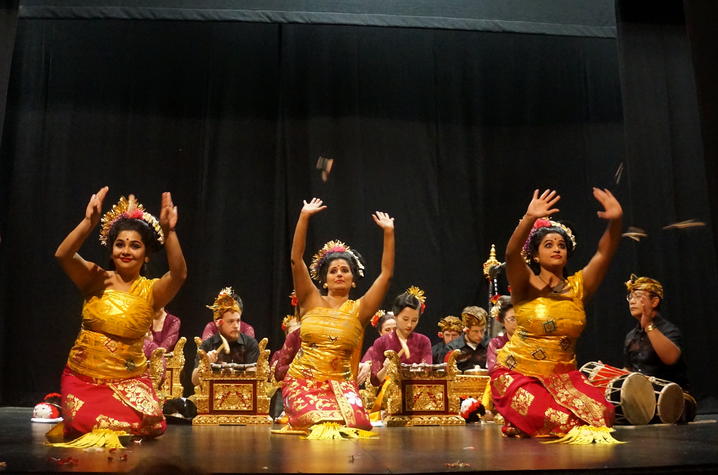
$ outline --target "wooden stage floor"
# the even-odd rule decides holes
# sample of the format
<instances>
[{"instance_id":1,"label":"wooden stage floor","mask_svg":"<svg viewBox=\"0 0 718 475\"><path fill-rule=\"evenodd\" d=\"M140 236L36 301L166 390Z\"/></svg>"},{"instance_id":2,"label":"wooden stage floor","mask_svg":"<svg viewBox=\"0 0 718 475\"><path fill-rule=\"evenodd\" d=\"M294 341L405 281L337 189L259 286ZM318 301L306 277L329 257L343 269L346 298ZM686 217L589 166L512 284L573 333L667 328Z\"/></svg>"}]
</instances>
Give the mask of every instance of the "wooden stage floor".
<instances>
[{"instance_id":1,"label":"wooden stage floor","mask_svg":"<svg viewBox=\"0 0 718 475\"><path fill-rule=\"evenodd\" d=\"M526 471L572 473L657 473L718 472L718 426L715 415L700 416L697 422L682 426L658 425L618 428L615 436L627 444L608 446L545 445L530 439L516 440L501 437L499 427L493 424L472 424L464 426L444 427L376 428L379 438L367 440L309 441L295 436L271 435L269 426L237 426L195 427L188 425L170 425L164 437L109 454L107 450L56 449L43 445L44 434L51 426L30 422L31 408L0 407L0 462L6 462L5 473L63 471L88 472L122 472L135 470L144 473L389 473L494 472ZM60 465L50 459L77 458L77 464ZM446 466L458 462L469 465L461 467ZM127 455L127 461L120 461L121 451Z\"/></svg>"}]
</instances>

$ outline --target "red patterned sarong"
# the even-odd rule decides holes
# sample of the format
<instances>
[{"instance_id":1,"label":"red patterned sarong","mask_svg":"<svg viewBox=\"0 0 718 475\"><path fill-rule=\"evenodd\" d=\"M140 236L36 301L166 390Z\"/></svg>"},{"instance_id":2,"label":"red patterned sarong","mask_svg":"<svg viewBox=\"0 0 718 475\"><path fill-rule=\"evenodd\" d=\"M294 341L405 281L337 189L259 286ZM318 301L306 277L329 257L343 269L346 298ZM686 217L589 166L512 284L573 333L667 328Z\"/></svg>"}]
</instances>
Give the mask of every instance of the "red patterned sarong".
<instances>
[{"instance_id":1,"label":"red patterned sarong","mask_svg":"<svg viewBox=\"0 0 718 475\"><path fill-rule=\"evenodd\" d=\"M327 422L337 422L348 427L371 430L372 426L361 399L357 385L354 381L337 381L333 380L319 381L308 379L286 377L282 389L285 411L288 417L290 425L294 428L305 428L318 423Z\"/></svg>"},{"instance_id":2,"label":"red patterned sarong","mask_svg":"<svg viewBox=\"0 0 718 475\"><path fill-rule=\"evenodd\" d=\"M563 436L574 426L589 425L600 427L613 425L614 415L614 408L605 398L602 390L591 385L578 370L545 377L531 377L500 367L496 367L491 374L491 390L494 404L499 413L503 415L506 421L531 436Z\"/></svg>"},{"instance_id":3,"label":"red patterned sarong","mask_svg":"<svg viewBox=\"0 0 718 475\"><path fill-rule=\"evenodd\" d=\"M94 429L109 429L127 432L134 435L153 437L163 434L166 429L166 422L150 379L144 376L124 379L110 380L93 379L76 373L66 367L63 372L61 380L62 403L65 433L65 437L73 437L90 432Z\"/></svg>"}]
</instances>

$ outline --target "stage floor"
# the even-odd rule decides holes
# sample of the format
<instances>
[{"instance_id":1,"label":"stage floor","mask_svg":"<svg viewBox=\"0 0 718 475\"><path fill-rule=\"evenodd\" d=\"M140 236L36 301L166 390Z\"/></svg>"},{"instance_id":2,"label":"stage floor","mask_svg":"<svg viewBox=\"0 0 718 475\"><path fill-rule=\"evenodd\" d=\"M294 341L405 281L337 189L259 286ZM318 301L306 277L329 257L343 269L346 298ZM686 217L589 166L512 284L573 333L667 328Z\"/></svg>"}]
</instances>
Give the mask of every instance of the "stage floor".
<instances>
[{"instance_id":1,"label":"stage floor","mask_svg":"<svg viewBox=\"0 0 718 475\"><path fill-rule=\"evenodd\" d=\"M715 414L700 416L698 421L687 425L620 426L614 435L627 444L608 446L577 446L558 444L545 445L530 439L508 439L501 437L499 427L493 424L476 424L446 427L376 428L379 438L366 440L310 441L294 436L270 434L270 426L241 426L195 427L188 425L171 425L161 438L135 445L124 451L57 449L44 446L44 433L52 426L30 422L31 408L0 407L0 462L6 462L6 473L60 471L95 472L119 472L137 470L143 473L228 473L420 473L488 471L498 472L535 470L539 472L562 471L569 473L600 471L607 473L653 473L718 472L718 425ZM77 458L77 464L60 465L51 458ZM119 460L122 453L127 454L126 461ZM462 467L447 464L469 464Z\"/></svg>"}]
</instances>

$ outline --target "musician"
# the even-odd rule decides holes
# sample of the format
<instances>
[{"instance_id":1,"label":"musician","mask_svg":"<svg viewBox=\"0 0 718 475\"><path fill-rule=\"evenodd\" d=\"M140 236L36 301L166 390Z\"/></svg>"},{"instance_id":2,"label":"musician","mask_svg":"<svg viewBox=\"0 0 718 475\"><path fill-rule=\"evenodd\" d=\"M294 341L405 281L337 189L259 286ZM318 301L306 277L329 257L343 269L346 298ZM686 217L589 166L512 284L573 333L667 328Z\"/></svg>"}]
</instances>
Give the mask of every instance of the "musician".
<instances>
[{"instance_id":1,"label":"musician","mask_svg":"<svg viewBox=\"0 0 718 475\"><path fill-rule=\"evenodd\" d=\"M259 355L258 342L253 338L240 332L241 312L238 302L234 297L230 286L220 291L212 306L207 306L215 313L214 318L220 333L211 336L202 342L199 349L206 351L210 363L221 362L247 364L256 362ZM195 386L199 384L198 374L199 356L195 361L195 366L192 376L192 382Z\"/></svg>"},{"instance_id":2,"label":"musician","mask_svg":"<svg viewBox=\"0 0 718 475\"><path fill-rule=\"evenodd\" d=\"M450 342L447 346L447 352L456 349L460 350L461 354L456 358L458 370L465 371L478 366L485 368L487 352L487 345L484 341L487 319L487 312L483 308L476 306L469 306L463 309L461 317L464 325L463 334Z\"/></svg>"},{"instance_id":3,"label":"musician","mask_svg":"<svg viewBox=\"0 0 718 475\"><path fill-rule=\"evenodd\" d=\"M435 364L443 363L445 355L448 351L447 346L450 342L457 338L462 334L464 325L460 319L454 316L450 315L441 319L437 324L441 331L437 333L441 341L432 346L432 357Z\"/></svg>"},{"instance_id":4,"label":"musician","mask_svg":"<svg viewBox=\"0 0 718 475\"><path fill-rule=\"evenodd\" d=\"M641 277L631 274L630 278L626 283L629 312L636 321L636 326L626 334L624 345L624 365L627 370L638 372L677 383L684 389L688 387L687 368L683 357L681 332L678 327L661 316L659 310L664 296L663 285L658 281L648 277Z\"/></svg>"}]
</instances>

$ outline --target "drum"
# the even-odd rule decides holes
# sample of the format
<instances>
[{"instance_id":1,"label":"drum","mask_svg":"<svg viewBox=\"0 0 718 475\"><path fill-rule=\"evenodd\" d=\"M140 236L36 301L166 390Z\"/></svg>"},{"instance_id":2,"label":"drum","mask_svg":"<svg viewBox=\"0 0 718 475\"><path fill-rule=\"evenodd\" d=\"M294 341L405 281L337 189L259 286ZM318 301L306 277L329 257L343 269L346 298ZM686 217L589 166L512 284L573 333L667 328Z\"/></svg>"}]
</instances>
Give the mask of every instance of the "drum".
<instances>
[{"instance_id":1,"label":"drum","mask_svg":"<svg viewBox=\"0 0 718 475\"><path fill-rule=\"evenodd\" d=\"M653 377L648 377L653 387L656 399L656 414L652 422L675 423L679 420L684 410L684 394L682 388L676 383Z\"/></svg>"},{"instance_id":2,"label":"drum","mask_svg":"<svg viewBox=\"0 0 718 475\"><path fill-rule=\"evenodd\" d=\"M656 410L656 399L653 386L647 377L639 373L633 373L598 362L588 362L579 369L594 386L604 388L604 397L615 407L616 417L616 424L622 424L639 425L646 424L654 417Z\"/></svg>"}]
</instances>

